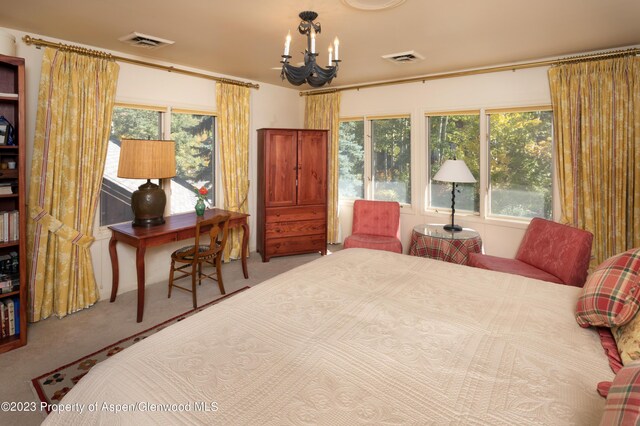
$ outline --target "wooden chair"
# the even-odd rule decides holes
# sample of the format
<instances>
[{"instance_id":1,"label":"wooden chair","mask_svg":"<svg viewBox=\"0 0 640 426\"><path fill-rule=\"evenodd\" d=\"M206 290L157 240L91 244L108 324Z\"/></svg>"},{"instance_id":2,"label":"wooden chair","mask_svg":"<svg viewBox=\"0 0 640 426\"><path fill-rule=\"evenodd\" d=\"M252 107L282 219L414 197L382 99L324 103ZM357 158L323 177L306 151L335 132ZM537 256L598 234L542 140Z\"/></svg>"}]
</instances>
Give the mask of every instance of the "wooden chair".
<instances>
[{"instance_id":1,"label":"wooden chair","mask_svg":"<svg viewBox=\"0 0 640 426\"><path fill-rule=\"evenodd\" d=\"M228 237L228 228L230 215L220 214L210 219L199 221L196 226L195 245L183 247L173 252L171 256L171 264L168 291L169 299L173 287L192 292L193 300L193 307L197 308L197 297L196 282L200 285L203 277L217 281L221 294L225 294L221 271L222 254ZM174 284L174 273L181 273L176 279L191 276L192 285L190 289ZM216 277L211 273L205 275L202 271L203 263L209 264L215 267ZM210 240L208 245L201 245L200 241L207 229ZM176 263L184 264L176 268Z\"/></svg>"}]
</instances>

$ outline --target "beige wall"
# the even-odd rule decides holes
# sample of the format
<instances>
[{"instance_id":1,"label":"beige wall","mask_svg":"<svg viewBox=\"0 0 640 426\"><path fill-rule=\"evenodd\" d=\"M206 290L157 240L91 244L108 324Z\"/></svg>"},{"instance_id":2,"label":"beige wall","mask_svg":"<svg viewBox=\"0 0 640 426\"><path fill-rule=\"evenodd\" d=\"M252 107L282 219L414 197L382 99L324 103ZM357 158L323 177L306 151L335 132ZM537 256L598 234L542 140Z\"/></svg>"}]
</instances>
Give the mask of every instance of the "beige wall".
<instances>
[{"instance_id":1,"label":"beige wall","mask_svg":"<svg viewBox=\"0 0 640 426\"><path fill-rule=\"evenodd\" d=\"M216 111L215 81L133 65L121 62L116 101L122 102ZM260 90L251 90L250 168L250 229L255 229L256 171L256 129L263 127L299 127L302 123L302 102L297 90L285 86L281 87L260 83ZM25 33L7 28L2 29L16 36L17 42L16 56L26 58L26 88L27 172L29 172L31 163L41 63L43 51L23 43L21 39ZM110 294L112 277L108 247L109 231L96 226L94 233L96 240L91 248L97 281L99 286L101 299L108 298ZM189 242L184 241L175 244L148 249L146 255L146 282L150 284L168 280L170 252ZM120 270L119 294L136 288L135 259L135 250L119 243L118 250ZM78 45L74 42L54 39L45 35L29 34L53 41ZM250 249L255 251L255 235L251 235ZM162 64L188 69L177 64ZM120 56L131 56L121 53L111 52ZM238 262L229 267L240 267Z\"/></svg>"},{"instance_id":2,"label":"beige wall","mask_svg":"<svg viewBox=\"0 0 640 426\"><path fill-rule=\"evenodd\" d=\"M425 112L457 111L477 109L542 105L550 105L550 95L546 68L530 69L435 80L430 81L342 92L340 117L356 117L370 115L412 114L412 205L402 209L401 220L401 232L404 251L408 252L412 228L416 225L424 223L445 223L451 218L449 214L425 210L425 190L427 178L426 160L427 156L425 140ZM456 223L478 230L482 236L485 253L513 258L527 226L527 221L509 221L485 218L481 215L464 215L457 212ZM351 233L352 203L344 202L340 207L341 236L345 237ZM481 132L481 149L486 149L485 132ZM481 170L485 174L488 166L483 163ZM486 128L481 113L481 128ZM481 193L481 205L486 194Z\"/></svg>"}]
</instances>

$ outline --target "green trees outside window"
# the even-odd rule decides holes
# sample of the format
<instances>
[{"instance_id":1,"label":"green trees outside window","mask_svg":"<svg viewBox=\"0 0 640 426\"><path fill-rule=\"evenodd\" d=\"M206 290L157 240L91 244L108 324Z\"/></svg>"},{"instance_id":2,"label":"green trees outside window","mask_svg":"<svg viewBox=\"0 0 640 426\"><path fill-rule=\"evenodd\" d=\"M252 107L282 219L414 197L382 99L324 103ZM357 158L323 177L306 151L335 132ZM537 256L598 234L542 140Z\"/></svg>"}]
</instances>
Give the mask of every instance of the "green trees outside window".
<instances>
[{"instance_id":1,"label":"green trees outside window","mask_svg":"<svg viewBox=\"0 0 640 426\"><path fill-rule=\"evenodd\" d=\"M373 200L395 201L405 204L411 204L411 122L409 116L399 118L384 118L371 120L372 149L373 153L372 160Z\"/></svg>"},{"instance_id":2,"label":"green trees outside window","mask_svg":"<svg viewBox=\"0 0 640 426\"><path fill-rule=\"evenodd\" d=\"M479 213L484 217L527 218L539 217L551 219L553 206L552 172L553 168L553 111L536 107L529 109L503 110L488 110L482 118L481 110L445 113L428 113L425 120L426 134L426 161L420 163L426 170L425 208L450 210L451 204L451 184L432 180L444 161L455 158L464 161L478 182L471 184L459 184L456 196L456 210ZM404 204L411 204L411 119L407 117L377 117L345 120L340 123L339 180L340 200L366 198L397 201ZM481 123L485 123L484 132L481 131ZM487 170L481 174L481 165ZM486 145L480 145L486 138ZM481 206L481 198L486 204Z\"/></svg>"},{"instance_id":3,"label":"green trees outside window","mask_svg":"<svg viewBox=\"0 0 640 426\"><path fill-rule=\"evenodd\" d=\"M342 199L364 199L364 120L340 121L339 132L339 197Z\"/></svg>"},{"instance_id":4,"label":"green trees outside window","mask_svg":"<svg viewBox=\"0 0 640 426\"><path fill-rule=\"evenodd\" d=\"M365 191L365 180L372 182L372 198L377 200L396 201L405 204L411 204L411 121L409 117L381 117L383 118L345 120L340 123L339 134L339 199L362 199L367 198ZM371 136L369 145L365 143L365 132ZM366 148L370 155L365 155Z\"/></svg>"},{"instance_id":5,"label":"green trees outside window","mask_svg":"<svg viewBox=\"0 0 640 426\"><path fill-rule=\"evenodd\" d=\"M479 190L480 184L480 117L479 112L474 114L436 115L427 117L428 139L428 162L430 186L430 207L451 209L451 197L452 183L439 182L432 179L444 162L449 159L463 160L477 181L476 183L462 183L457 185L459 191L456 195L456 210L463 210L475 212L479 212L480 202Z\"/></svg>"},{"instance_id":6,"label":"green trees outside window","mask_svg":"<svg viewBox=\"0 0 640 426\"><path fill-rule=\"evenodd\" d=\"M179 213L193 210L196 202L196 195L193 191L193 188L205 187L208 191L207 200L210 206L215 205L215 193L214 166L215 162L214 137L215 133L214 116L210 115L183 113L171 113L171 138L176 144L176 177L172 179L171 194L171 213Z\"/></svg>"},{"instance_id":7,"label":"green trees outside window","mask_svg":"<svg viewBox=\"0 0 640 426\"><path fill-rule=\"evenodd\" d=\"M552 218L552 111L532 111L530 112L509 112L488 114L490 154L490 211L492 215L511 216L529 218L535 217Z\"/></svg>"}]
</instances>

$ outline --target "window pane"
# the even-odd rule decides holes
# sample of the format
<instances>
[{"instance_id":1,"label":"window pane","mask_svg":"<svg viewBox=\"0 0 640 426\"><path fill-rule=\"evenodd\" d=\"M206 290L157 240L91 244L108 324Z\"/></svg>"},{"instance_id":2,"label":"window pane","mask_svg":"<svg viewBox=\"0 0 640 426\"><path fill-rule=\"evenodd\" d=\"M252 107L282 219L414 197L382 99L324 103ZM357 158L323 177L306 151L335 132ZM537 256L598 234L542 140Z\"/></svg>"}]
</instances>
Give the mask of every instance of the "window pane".
<instances>
[{"instance_id":1,"label":"window pane","mask_svg":"<svg viewBox=\"0 0 640 426\"><path fill-rule=\"evenodd\" d=\"M209 115L180 114L174 113L171 117L171 138L176 144L176 177L171 180L171 214L184 212L193 211L197 199L194 189L204 186L208 191L207 198L210 206L214 206L214 163L214 117Z\"/></svg>"},{"instance_id":2,"label":"window pane","mask_svg":"<svg viewBox=\"0 0 640 426\"><path fill-rule=\"evenodd\" d=\"M493 114L489 115L490 148L491 214L500 215L531 218L536 217L551 218L552 214L552 111L537 111L535 112L520 112Z\"/></svg>"},{"instance_id":3,"label":"window pane","mask_svg":"<svg viewBox=\"0 0 640 426\"><path fill-rule=\"evenodd\" d=\"M131 209L131 194L146 181L139 179L125 179L117 177L121 139L161 139L162 119L162 112L122 107L115 107L113 111L111 133L109 141L100 197L100 227L133 220L133 213Z\"/></svg>"},{"instance_id":4,"label":"window pane","mask_svg":"<svg viewBox=\"0 0 640 426\"><path fill-rule=\"evenodd\" d=\"M364 121L362 120L341 122L339 128L339 199L349 199L364 198Z\"/></svg>"},{"instance_id":5,"label":"window pane","mask_svg":"<svg viewBox=\"0 0 640 426\"><path fill-rule=\"evenodd\" d=\"M372 142L373 156L372 154L373 163L374 199L381 200L396 201L407 204L411 204L411 173L410 118L400 118L376 119L371 121Z\"/></svg>"},{"instance_id":6,"label":"window pane","mask_svg":"<svg viewBox=\"0 0 640 426\"><path fill-rule=\"evenodd\" d=\"M452 183L433 181L433 177L446 160L455 158L464 161L477 181L476 183L461 183L456 186L460 192L456 192L455 203L456 210L463 210L479 212L480 150L480 128L479 115L452 115L427 117L430 190L430 200L429 207L436 208L451 208L451 193Z\"/></svg>"}]
</instances>

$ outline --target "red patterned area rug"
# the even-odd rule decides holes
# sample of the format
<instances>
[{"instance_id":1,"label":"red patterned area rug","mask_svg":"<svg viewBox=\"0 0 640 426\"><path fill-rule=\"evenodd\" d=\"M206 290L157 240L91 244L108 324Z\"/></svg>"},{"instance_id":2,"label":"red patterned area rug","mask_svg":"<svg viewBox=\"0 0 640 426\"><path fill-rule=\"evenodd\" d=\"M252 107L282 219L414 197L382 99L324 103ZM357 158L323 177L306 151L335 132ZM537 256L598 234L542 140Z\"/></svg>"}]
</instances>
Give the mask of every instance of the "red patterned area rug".
<instances>
[{"instance_id":1,"label":"red patterned area rug","mask_svg":"<svg viewBox=\"0 0 640 426\"><path fill-rule=\"evenodd\" d=\"M154 326L146 330L128 337L68 364L33 379L32 384L40 400L50 405L59 403L63 396L71 390L92 367L130 346L163 329L209 307L243 291L250 288L248 286L234 292L221 297L195 309L191 310Z\"/></svg>"}]
</instances>

